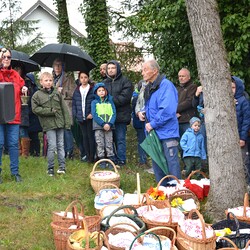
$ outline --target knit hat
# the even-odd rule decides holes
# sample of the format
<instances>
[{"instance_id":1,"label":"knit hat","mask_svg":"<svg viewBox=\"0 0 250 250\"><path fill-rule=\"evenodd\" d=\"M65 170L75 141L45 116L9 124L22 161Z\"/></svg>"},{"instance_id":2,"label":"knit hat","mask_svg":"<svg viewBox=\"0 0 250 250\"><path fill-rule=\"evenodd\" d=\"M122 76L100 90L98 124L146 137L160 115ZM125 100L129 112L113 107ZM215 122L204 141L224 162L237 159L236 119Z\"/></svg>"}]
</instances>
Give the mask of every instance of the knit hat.
<instances>
[{"instance_id":1,"label":"knit hat","mask_svg":"<svg viewBox=\"0 0 250 250\"><path fill-rule=\"evenodd\" d=\"M195 122L197 122L201 123L201 120L200 119L196 117L192 117L189 122L190 124L191 127Z\"/></svg>"}]
</instances>

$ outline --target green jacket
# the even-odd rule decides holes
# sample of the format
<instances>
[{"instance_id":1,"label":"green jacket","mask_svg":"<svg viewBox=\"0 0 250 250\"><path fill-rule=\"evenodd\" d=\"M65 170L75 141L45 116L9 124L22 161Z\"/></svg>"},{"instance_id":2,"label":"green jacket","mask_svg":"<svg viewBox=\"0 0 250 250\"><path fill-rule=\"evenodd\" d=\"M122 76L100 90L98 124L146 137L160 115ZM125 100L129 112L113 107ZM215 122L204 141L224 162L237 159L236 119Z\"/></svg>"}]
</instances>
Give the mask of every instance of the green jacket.
<instances>
[{"instance_id":1,"label":"green jacket","mask_svg":"<svg viewBox=\"0 0 250 250\"><path fill-rule=\"evenodd\" d=\"M68 109L64 101L62 96L57 90L52 88L52 92L50 93L44 89L41 89L36 92L33 96L31 101L32 105L32 110L38 117L42 127L45 132L49 130L60 128L70 129L71 124Z\"/></svg>"}]
</instances>

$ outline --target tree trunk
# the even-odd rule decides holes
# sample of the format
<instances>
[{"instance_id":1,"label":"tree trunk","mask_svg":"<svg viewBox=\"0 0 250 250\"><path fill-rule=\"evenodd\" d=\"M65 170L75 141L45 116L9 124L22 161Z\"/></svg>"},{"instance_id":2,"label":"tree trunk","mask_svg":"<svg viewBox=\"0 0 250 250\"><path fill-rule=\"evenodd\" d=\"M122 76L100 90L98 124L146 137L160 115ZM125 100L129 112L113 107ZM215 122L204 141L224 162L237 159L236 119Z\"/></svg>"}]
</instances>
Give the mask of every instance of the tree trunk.
<instances>
[{"instance_id":1,"label":"tree trunk","mask_svg":"<svg viewBox=\"0 0 250 250\"><path fill-rule=\"evenodd\" d=\"M208 142L209 173L211 184L209 195L206 205L206 214L214 221L225 218L224 211L228 208L236 207L243 204L243 199L246 188L246 183L242 158L239 143L239 137L237 127L235 107L234 100L231 88L231 79L229 66L222 36L217 4L216 0L186 0L186 6L194 44L200 81L203 87L205 108L205 118Z\"/></svg>"}]
</instances>

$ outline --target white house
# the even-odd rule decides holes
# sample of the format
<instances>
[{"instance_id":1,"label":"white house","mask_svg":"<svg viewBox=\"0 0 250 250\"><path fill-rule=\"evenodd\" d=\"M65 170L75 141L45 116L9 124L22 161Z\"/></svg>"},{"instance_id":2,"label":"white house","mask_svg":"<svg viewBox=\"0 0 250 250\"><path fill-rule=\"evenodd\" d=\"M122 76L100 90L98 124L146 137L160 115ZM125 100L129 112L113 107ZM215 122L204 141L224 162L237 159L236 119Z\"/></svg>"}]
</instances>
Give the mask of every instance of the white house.
<instances>
[{"instance_id":1,"label":"white house","mask_svg":"<svg viewBox=\"0 0 250 250\"><path fill-rule=\"evenodd\" d=\"M44 44L55 43L57 43L58 26L58 15L40 0L38 0L34 5L30 7L27 11L20 16L19 19L26 21L32 20L36 20L40 21L36 24L36 27L38 27L38 33L41 33L43 38ZM70 27L73 35L79 37L84 37L84 35L78 30L71 25ZM72 44L77 45L77 44L72 38ZM85 30L84 24L81 30ZM79 28L81 28L79 23Z\"/></svg>"}]
</instances>

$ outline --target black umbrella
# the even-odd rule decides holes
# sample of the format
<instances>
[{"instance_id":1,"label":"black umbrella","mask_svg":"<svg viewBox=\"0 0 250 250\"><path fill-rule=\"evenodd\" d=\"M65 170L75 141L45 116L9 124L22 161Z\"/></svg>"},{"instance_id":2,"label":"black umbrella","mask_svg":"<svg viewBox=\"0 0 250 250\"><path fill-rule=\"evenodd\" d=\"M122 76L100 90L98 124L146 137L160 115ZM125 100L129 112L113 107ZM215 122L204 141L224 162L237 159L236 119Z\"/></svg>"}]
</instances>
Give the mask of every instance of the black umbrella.
<instances>
[{"instance_id":1,"label":"black umbrella","mask_svg":"<svg viewBox=\"0 0 250 250\"><path fill-rule=\"evenodd\" d=\"M14 68L18 66L20 66L20 64L24 66L24 69L25 73L33 72L36 71L40 71L40 67L38 63L30 59L28 54L24 53L24 52L13 50L11 50L12 57L11 60L11 64L12 68Z\"/></svg>"},{"instance_id":2,"label":"black umbrella","mask_svg":"<svg viewBox=\"0 0 250 250\"><path fill-rule=\"evenodd\" d=\"M88 73L90 70L96 67L96 65L92 58L85 52L83 51L78 47L73 45L69 45L64 43L61 43L57 44L49 44L45 46L38 51L32 56L30 58L38 63L42 66L47 67L52 67L53 61L58 58L62 60L65 64L64 69L66 71L83 71Z\"/></svg>"}]
</instances>

